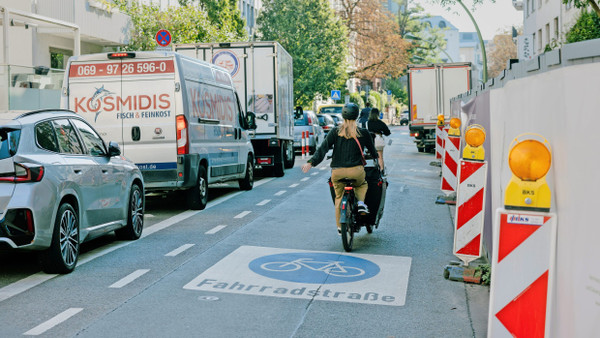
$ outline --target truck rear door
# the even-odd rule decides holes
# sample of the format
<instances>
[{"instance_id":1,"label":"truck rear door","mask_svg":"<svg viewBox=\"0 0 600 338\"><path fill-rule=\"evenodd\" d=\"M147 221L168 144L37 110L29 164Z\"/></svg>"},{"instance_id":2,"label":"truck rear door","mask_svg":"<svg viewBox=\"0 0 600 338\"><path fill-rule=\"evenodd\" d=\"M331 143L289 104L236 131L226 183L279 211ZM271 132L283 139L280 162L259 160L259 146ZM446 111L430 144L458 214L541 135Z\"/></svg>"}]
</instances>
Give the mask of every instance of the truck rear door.
<instances>
[{"instance_id":1,"label":"truck rear door","mask_svg":"<svg viewBox=\"0 0 600 338\"><path fill-rule=\"evenodd\" d=\"M439 89L437 85L437 74L436 67L431 67L411 68L409 73L410 99L410 119L413 126L422 125L428 123L436 123L438 112L438 102L437 98L439 94Z\"/></svg>"}]
</instances>

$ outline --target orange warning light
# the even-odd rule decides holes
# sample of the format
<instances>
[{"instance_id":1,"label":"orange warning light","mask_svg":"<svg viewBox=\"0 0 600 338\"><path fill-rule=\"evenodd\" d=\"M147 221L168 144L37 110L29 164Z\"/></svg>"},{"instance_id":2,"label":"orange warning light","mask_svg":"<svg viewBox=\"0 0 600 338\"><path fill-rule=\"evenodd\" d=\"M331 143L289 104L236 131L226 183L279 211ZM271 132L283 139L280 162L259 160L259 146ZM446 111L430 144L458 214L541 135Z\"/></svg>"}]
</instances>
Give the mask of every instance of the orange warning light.
<instances>
[{"instance_id":1,"label":"orange warning light","mask_svg":"<svg viewBox=\"0 0 600 338\"><path fill-rule=\"evenodd\" d=\"M477 128L472 128L470 127L465 133L465 142L469 145L473 147L477 147L481 146L484 142L486 137L485 131L483 129Z\"/></svg>"},{"instance_id":2,"label":"orange warning light","mask_svg":"<svg viewBox=\"0 0 600 338\"><path fill-rule=\"evenodd\" d=\"M510 152L508 160L510 168L514 175L525 181L535 181L545 176L550 168L551 164L551 155L549 149L542 143L536 140L530 139L521 142L514 146Z\"/></svg>"},{"instance_id":3,"label":"orange warning light","mask_svg":"<svg viewBox=\"0 0 600 338\"><path fill-rule=\"evenodd\" d=\"M458 118L452 118L450 121L450 127L454 129L456 129L460 128L461 124L461 120Z\"/></svg>"}]
</instances>

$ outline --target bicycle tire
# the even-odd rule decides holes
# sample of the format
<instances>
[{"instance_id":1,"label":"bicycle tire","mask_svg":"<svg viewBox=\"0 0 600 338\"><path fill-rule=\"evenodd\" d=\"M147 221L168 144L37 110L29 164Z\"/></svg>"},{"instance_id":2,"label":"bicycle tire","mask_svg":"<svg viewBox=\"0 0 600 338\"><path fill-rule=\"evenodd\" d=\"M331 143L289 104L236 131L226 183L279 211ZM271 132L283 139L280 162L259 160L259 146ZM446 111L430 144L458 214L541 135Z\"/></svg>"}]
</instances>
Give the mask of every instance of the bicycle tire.
<instances>
[{"instance_id":1,"label":"bicycle tire","mask_svg":"<svg viewBox=\"0 0 600 338\"><path fill-rule=\"evenodd\" d=\"M340 214L341 236L344 249L347 252L351 252L352 248L354 233L353 225L354 221L353 212L353 202L354 204L353 194L345 191L340 204ZM344 204L347 207L343 208Z\"/></svg>"}]
</instances>

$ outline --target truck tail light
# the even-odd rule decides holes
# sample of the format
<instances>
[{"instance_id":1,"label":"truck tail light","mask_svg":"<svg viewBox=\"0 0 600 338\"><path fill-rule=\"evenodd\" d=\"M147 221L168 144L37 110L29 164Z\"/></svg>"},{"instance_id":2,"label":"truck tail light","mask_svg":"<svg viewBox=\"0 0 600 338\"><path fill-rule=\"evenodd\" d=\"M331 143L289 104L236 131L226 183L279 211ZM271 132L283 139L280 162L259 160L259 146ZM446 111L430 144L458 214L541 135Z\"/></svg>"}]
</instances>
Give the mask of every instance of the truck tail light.
<instances>
[{"instance_id":1,"label":"truck tail light","mask_svg":"<svg viewBox=\"0 0 600 338\"><path fill-rule=\"evenodd\" d=\"M44 175L44 167L39 165L35 165L15 163L14 165L15 169L15 172L13 176L6 176L0 177L0 182L26 183L29 182L37 182L41 181Z\"/></svg>"},{"instance_id":2,"label":"truck tail light","mask_svg":"<svg viewBox=\"0 0 600 338\"><path fill-rule=\"evenodd\" d=\"M411 132L410 135L412 137L417 137L419 136L419 132Z\"/></svg>"},{"instance_id":3,"label":"truck tail light","mask_svg":"<svg viewBox=\"0 0 600 338\"><path fill-rule=\"evenodd\" d=\"M189 152L188 130L188 124L186 119L184 115L179 115L176 117L177 149L177 154L180 155L188 154Z\"/></svg>"}]
</instances>

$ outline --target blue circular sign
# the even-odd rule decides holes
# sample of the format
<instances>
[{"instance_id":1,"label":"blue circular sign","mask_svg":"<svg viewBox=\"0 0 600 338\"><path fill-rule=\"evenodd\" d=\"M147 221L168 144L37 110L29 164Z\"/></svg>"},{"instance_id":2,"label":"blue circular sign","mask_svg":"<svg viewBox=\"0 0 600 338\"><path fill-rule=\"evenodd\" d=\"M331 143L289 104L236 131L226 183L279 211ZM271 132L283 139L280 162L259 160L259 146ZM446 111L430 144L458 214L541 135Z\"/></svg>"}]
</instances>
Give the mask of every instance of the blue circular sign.
<instances>
[{"instance_id":1,"label":"blue circular sign","mask_svg":"<svg viewBox=\"0 0 600 338\"><path fill-rule=\"evenodd\" d=\"M299 253L287 253L270 255L257 258L249 263L249 267L253 272L266 277L290 282L320 284L330 284L354 282L374 277L381 271L378 265L368 260L356 257L339 254L323 253L297 252Z\"/></svg>"},{"instance_id":2,"label":"blue circular sign","mask_svg":"<svg viewBox=\"0 0 600 338\"><path fill-rule=\"evenodd\" d=\"M162 29L157 32L155 39L159 46L164 47L168 46L171 42L171 36L170 32L164 29Z\"/></svg>"},{"instance_id":3,"label":"blue circular sign","mask_svg":"<svg viewBox=\"0 0 600 338\"><path fill-rule=\"evenodd\" d=\"M235 77L239 69L239 62L237 56L231 51L227 50L223 50L214 54L212 61L213 64L220 66L228 70L231 76Z\"/></svg>"}]
</instances>

